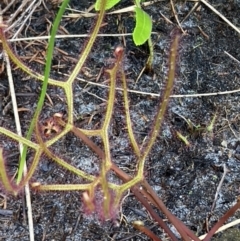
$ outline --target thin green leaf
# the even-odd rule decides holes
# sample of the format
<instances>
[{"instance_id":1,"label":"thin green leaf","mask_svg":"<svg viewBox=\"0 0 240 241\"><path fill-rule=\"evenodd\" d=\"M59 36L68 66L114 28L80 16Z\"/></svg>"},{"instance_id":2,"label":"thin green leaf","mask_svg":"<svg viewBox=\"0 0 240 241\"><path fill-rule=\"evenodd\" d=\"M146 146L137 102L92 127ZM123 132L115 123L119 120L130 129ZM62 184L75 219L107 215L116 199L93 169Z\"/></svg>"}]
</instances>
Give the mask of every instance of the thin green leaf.
<instances>
[{"instance_id":1,"label":"thin green leaf","mask_svg":"<svg viewBox=\"0 0 240 241\"><path fill-rule=\"evenodd\" d=\"M36 109L27 134L27 139L30 140L35 126L36 126L36 122L41 111L44 103L45 97L47 91L48 79L50 74L52 59L54 48L55 37L61 20L67 6L69 2L69 0L64 0L61 6L60 7L52 28L51 32L51 36L49 40L49 46L48 46L46 62L44 74L44 79L42 87L41 92ZM23 169L26 158L27 152L27 147L28 146L24 145L23 151L19 164L19 166L17 178L17 184L19 184L22 178L23 173Z\"/></svg>"},{"instance_id":2,"label":"thin green leaf","mask_svg":"<svg viewBox=\"0 0 240 241\"><path fill-rule=\"evenodd\" d=\"M120 0L107 0L105 8L105 10L108 10L115 6L116 4L120 2ZM102 0L97 0L95 4L95 10L98 11L102 8L101 7Z\"/></svg>"},{"instance_id":3,"label":"thin green leaf","mask_svg":"<svg viewBox=\"0 0 240 241\"><path fill-rule=\"evenodd\" d=\"M135 7L136 16L136 25L134 29L133 35L133 39L136 46L141 45L147 41L150 37L152 29L152 21L150 16L144 11L140 8L139 7Z\"/></svg>"}]
</instances>

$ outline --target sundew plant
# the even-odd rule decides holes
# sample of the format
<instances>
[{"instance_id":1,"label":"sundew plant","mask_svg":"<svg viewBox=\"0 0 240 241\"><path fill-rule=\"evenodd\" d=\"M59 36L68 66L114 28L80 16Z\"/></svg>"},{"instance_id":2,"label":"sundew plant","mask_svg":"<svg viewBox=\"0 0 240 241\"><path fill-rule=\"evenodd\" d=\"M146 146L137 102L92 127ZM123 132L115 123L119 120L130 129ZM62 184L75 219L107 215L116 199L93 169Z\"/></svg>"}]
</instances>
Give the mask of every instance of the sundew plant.
<instances>
[{"instance_id":1,"label":"sundew plant","mask_svg":"<svg viewBox=\"0 0 240 241\"><path fill-rule=\"evenodd\" d=\"M78 61L67 80L53 79L49 77L55 37L58 27L69 0L63 0L52 28L47 53L47 57L44 75L29 68L12 49L6 35L6 24L0 24L0 37L3 49L8 55L13 63L21 70L43 84L37 107L26 137L22 137L4 127L0 127L0 133L24 145L24 150L20 160L17 178L12 178L7 171L3 149L0 147L0 173L1 183L7 192L17 195L28 181L33 190L44 191L80 191L87 210L96 212L96 202L101 203L101 219L113 219L118 211L121 200L125 192L129 189L148 211L152 217L169 236L171 240L178 241L177 237L155 211L154 207L161 211L178 231L183 240L200 240L195 234L170 212L145 179L144 175L146 159L151 155L151 150L158 137L174 84L178 49L181 37L178 33L174 35L169 51L169 68L167 77L165 81L165 89L159 103L151 129L144 143L140 143L136 140L130 114L131 110L129 102L126 76L123 65L124 47L117 46L113 54L115 58L112 66L105 69L105 75L108 79L109 89L106 108L101 127L93 130L77 128L74 123L74 106L73 85L80 71L84 65L93 47L101 27L106 12L120 1L101 0L97 1L95 7L97 14L96 22L84 48L79 55ZM130 176L114 163L111 156L111 146L109 130L114 110L116 95L116 81L121 83L123 91L123 103L127 135L137 162L137 169L134 175ZM67 133L71 133L75 136L98 156L101 171L96 175L90 174L72 165L59 154L55 154L50 148ZM46 140L39 124L42 109L48 85L61 88L65 93L67 108L67 116L57 113L50 117L49 131L53 130L57 133ZM83 181L82 183L46 184L30 181L43 157L48 156L51 160L70 172ZM152 26L150 18L142 9L138 0L137 2L136 13L136 24L135 35L141 35L139 39L135 39L137 45L149 40ZM204 240L209 240L218 228L229 217L239 208L240 203L238 201L219 221L211 230ZM135 221L134 226L154 240L162 240L140 223ZM28 148L33 151L32 161L25 176L22 174ZM112 171L122 180L122 184L118 184L108 181L108 171ZM103 146L98 145L89 137L97 137L102 140ZM143 19L147 30L142 30L139 22ZM101 189L102 196L101 200L95 200L100 197L94 194ZM30 138L35 135L35 142Z\"/></svg>"}]
</instances>

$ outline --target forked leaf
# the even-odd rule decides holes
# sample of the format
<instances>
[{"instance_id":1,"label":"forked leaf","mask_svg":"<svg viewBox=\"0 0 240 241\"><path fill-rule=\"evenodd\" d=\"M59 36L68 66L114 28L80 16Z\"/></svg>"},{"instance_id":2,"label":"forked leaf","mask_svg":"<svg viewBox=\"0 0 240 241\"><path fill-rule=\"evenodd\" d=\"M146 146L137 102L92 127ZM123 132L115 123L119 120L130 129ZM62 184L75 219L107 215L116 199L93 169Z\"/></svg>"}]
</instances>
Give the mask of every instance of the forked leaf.
<instances>
[{"instance_id":1,"label":"forked leaf","mask_svg":"<svg viewBox=\"0 0 240 241\"><path fill-rule=\"evenodd\" d=\"M116 4L120 2L120 0L107 0L105 8L105 10L108 10L115 6ZM101 9L101 4L102 0L97 0L95 4L95 10L98 11Z\"/></svg>"},{"instance_id":2,"label":"forked leaf","mask_svg":"<svg viewBox=\"0 0 240 241\"><path fill-rule=\"evenodd\" d=\"M150 16L144 11L140 8L139 7L135 7L136 17L135 15L136 21L136 25L133 32L133 39L136 46L141 45L147 41L150 37L152 29L152 21Z\"/></svg>"}]
</instances>

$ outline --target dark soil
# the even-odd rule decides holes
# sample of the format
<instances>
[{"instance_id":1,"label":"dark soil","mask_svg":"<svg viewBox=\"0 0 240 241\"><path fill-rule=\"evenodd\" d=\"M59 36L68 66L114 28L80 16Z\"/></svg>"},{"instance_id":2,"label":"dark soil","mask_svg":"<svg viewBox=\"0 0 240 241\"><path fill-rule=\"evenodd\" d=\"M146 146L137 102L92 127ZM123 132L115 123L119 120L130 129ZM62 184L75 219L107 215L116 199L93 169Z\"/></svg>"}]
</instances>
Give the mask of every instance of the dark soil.
<instances>
[{"instance_id":1,"label":"dark soil","mask_svg":"<svg viewBox=\"0 0 240 241\"><path fill-rule=\"evenodd\" d=\"M212 227L217 220L235 203L240 191L240 93L194 97L171 98L163 127L146 164L145 175L147 180L172 213L180 219L199 236L207 232L206 226ZM236 90L240 88L240 64L228 56L225 51L240 61L239 35L219 17L204 5L200 4L194 12L182 23L182 28L188 33L182 37L179 52L178 70L173 93L180 95L209 93ZM122 203L121 210L114 220L101 221L97 215L85 215L80 192L32 192L32 200L35 241L52 240L60 241L69 240L149 240L149 238L132 227L132 221L141 220L164 240L168 237L154 222L146 211L130 192ZM177 24L169 1L161 1L144 8L151 16L153 20L154 63L152 73L144 73L137 83L136 80L148 57L148 46L135 47L131 36L125 37L125 66L129 89L149 93L149 94L129 93L131 115L135 133L140 144L150 131L160 99L150 93L163 94L168 66L169 47ZM101 124L104 117L108 89L95 85L89 85L77 79L74 83L74 108L75 126L91 130ZM127 138L123 113L122 95L119 90L116 100L114 114L110 130L112 157L116 164L129 174L134 175L136 161ZM29 240L24 195L20 194L16 197L7 194L7 204L5 208L9 213L0 214L0 240ZM69 133L53 146L52 150L60 155L77 167L91 174L97 175L99 168L97 157L76 137ZM15 68L13 72L18 105L29 110L20 112L21 124L25 136L36 105L41 86L40 82L30 78ZM79 74L80 78L94 82L101 68L109 65L116 46L124 44L123 37L98 37L85 66L86 71ZM54 54L52 77L60 79L66 78L62 73L70 73L86 40L85 38L63 38L56 41L57 48ZM45 35L58 9L47 2L48 11L41 4L35 11L18 36L18 38ZM23 60L32 68L43 73L44 65L38 62L44 62L47 40L37 41L21 41L12 43L13 48ZM34 181L46 183L79 183L74 176L44 156L34 176ZM39 121L45 121L55 113L60 112L68 116L63 89L49 86L48 93L53 105L47 99ZM128 33L132 32L134 25L133 14L128 12L121 15L106 15L101 33L117 34L123 26ZM6 107L9 101L8 94L8 84L6 70L0 74L1 82L1 126L16 132L12 109ZM64 18L58 34L80 34L91 33L95 18ZM240 26L240 0L211 0L211 4L236 26ZM18 163L18 144L0 134L5 158L11 175L15 173ZM189 13L195 2L176 1L175 6L180 22ZM219 194L214 211L210 213L217 187L223 174L224 163L229 170ZM71 0L70 7L84 12L94 1L78 1ZM16 4L5 13L5 21L20 6ZM177 131L186 137L191 144L187 145L176 136ZM216 114L213 132L206 131ZM124 1L115 8L119 9L130 5L129 1ZM103 74L97 82L107 85ZM10 38L20 26L16 26L9 34ZM239 211L229 221L240 218ZM101 145L100 139L94 138L95 142ZM225 235L220 233L214 237L218 238ZM171 20L172 24L166 21L163 16ZM28 159L34 154L29 150ZM91 124L87 123L93 114ZM36 54L35 60L29 61ZM169 225L175 233L174 226ZM2 187L1 193L6 194Z\"/></svg>"}]
</instances>

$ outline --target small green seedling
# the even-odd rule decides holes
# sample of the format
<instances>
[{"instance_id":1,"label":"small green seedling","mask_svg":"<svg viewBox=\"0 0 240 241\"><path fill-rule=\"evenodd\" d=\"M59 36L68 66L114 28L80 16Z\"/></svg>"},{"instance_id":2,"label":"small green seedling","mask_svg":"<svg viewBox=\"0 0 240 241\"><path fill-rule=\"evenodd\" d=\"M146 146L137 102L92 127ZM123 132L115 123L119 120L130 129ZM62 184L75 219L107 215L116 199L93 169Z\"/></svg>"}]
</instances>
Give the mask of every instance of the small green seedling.
<instances>
[{"instance_id":1,"label":"small green seedling","mask_svg":"<svg viewBox=\"0 0 240 241\"><path fill-rule=\"evenodd\" d=\"M152 26L152 22L151 18L141 7L140 2L145 0L136 0L134 1L136 6L134 9L135 13L135 19L136 23L135 27L133 31L133 40L136 46L138 46L143 44L147 41L148 41L149 51L149 57L146 64L146 69L151 70L151 68L153 60L153 45L151 39ZM108 0L106 5L105 10L109 10L110 9L120 2L120 0ZM101 4L101 0L97 0L95 4L95 9L97 12L100 8Z\"/></svg>"},{"instance_id":2,"label":"small green seedling","mask_svg":"<svg viewBox=\"0 0 240 241\"><path fill-rule=\"evenodd\" d=\"M183 116L179 114L176 114L179 116L187 123L188 127L192 133L193 132L199 131L203 132L207 131L208 132L212 132L213 130L217 115L216 113L215 113L212 120L211 121L209 125L205 127L200 125L201 124L196 125L189 119L188 119Z\"/></svg>"},{"instance_id":3,"label":"small green seedling","mask_svg":"<svg viewBox=\"0 0 240 241\"><path fill-rule=\"evenodd\" d=\"M195 125L191 120L186 118L183 116L179 114L178 115L187 123L188 127L192 133L203 133L205 132L212 133L217 114L215 112L215 114L209 125L205 127L203 127L200 125ZM179 131L176 131L176 134L179 139L188 147L190 146L190 142L188 141L187 136L183 136Z\"/></svg>"},{"instance_id":4,"label":"small green seedling","mask_svg":"<svg viewBox=\"0 0 240 241\"><path fill-rule=\"evenodd\" d=\"M153 57L153 46L151 38L152 26L152 21L150 16L142 9L140 4L141 0L135 0L135 3L137 7L135 7L135 13L136 25L133 32L133 40L136 46L144 44L147 40L148 41L149 51L149 56L146 64L146 68L147 70L151 70L152 69Z\"/></svg>"},{"instance_id":5,"label":"small green seedling","mask_svg":"<svg viewBox=\"0 0 240 241\"><path fill-rule=\"evenodd\" d=\"M176 131L176 134L179 139L188 147L190 146L190 142L188 141L187 136L183 136L180 132Z\"/></svg>"},{"instance_id":6,"label":"small green seedling","mask_svg":"<svg viewBox=\"0 0 240 241\"><path fill-rule=\"evenodd\" d=\"M152 22L151 17L141 8L140 1L142 0L135 0L136 7L135 8L135 14L136 24L133 33L133 39L136 46L144 44L149 38L150 38L152 29Z\"/></svg>"},{"instance_id":7,"label":"small green seedling","mask_svg":"<svg viewBox=\"0 0 240 241\"><path fill-rule=\"evenodd\" d=\"M212 132L213 130L217 115L215 112L215 115L214 115L212 120L210 124L210 125L207 126L206 129L208 132Z\"/></svg>"},{"instance_id":8,"label":"small green seedling","mask_svg":"<svg viewBox=\"0 0 240 241\"><path fill-rule=\"evenodd\" d=\"M189 129L190 129L191 132L195 132L194 131L199 129L201 126L199 125L195 125L191 120L186 118L183 116L179 114L176 114L183 119L187 124Z\"/></svg>"},{"instance_id":9,"label":"small green seedling","mask_svg":"<svg viewBox=\"0 0 240 241\"><path fill-rule=\"evenodd\" d=\"M136 24L133 33L133 39L136 46L144 44L149 38L150 38L152 29L152 22L151 18L141 7L140 2L143 0L136 0L134 1L136 6L134 10L135 10L135 14ZM120 0L108 0L105 7L105 10L109 10L110 9L120 2ZM100 10L101 4L101 0L97 0L95 4L95 10L98 11Z\"/></svg>"}]
</instances>

